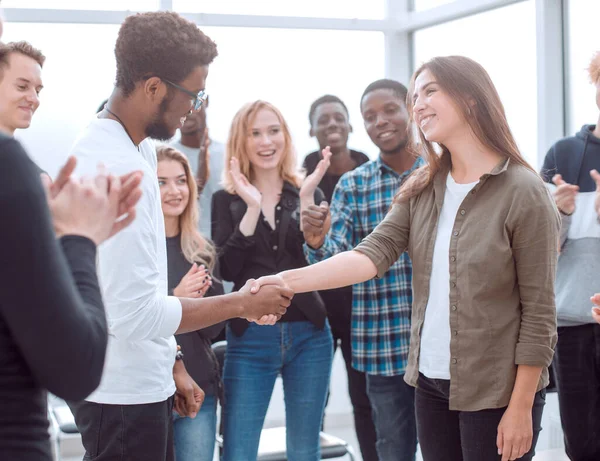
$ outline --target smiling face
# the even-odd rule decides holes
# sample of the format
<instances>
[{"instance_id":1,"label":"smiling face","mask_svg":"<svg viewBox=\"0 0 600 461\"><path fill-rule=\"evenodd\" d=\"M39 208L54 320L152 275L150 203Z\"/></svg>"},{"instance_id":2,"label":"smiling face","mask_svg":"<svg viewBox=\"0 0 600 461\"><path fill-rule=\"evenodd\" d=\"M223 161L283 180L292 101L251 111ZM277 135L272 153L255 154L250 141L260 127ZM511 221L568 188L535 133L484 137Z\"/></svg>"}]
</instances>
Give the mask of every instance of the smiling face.
<instances>
[{"instance_id":1,"label":"smiling face","mask_svg":"<svg viewBox=\"0 0 600 461\"><path fill-rule=\"evenodd\" d=\"M348 136L352 129L349 123L348 115L343 105L338 102L326 102L321 104L316 108L311 121L311 135L316 137L321 149L329 145L334 155L347 146Z\"/></svg>"},{"instance_id":2,"label":"smiling face","mask_svg":"<svg viewBox=\"0 0 600 461\"><path fill-rule=\"evenodd\" d=\"M269 170L278 168L282 160L283 154L285 150L285 139L281 122L275 113L271 109L263 108L257 112L256 116L251 124L247 139L247 147L248 157L253 169Z\"/></svg>"},{"instance_id":3,"label":"smiling face","mask_svg":"<svg viewBox=\"0 0 600 461\"><path fill-rule=\"evenodd\" d=\"M161 102L152 121L146 128L146 135L154 139L163 140L168 140L173 137L178 129L183 127L187 116L191 113L193 106L194 98L179 89L168 85L168 92ZM181 82L175 82L180 86L193 93L196 94L205 89L206 80L208 73L208 66L198 66Z\"/></svg>"},{"instance_id":4,"label":"smiling face","mask_svg":"<svg viewBox=\"0 0 600 461\"><path fill-rule=\"evenodd\" d=\"M445 90L443 90L431 72L425 68L415 80L413 99L413 117L418 127L427 141L443 144L447 144L451 138L462 135L467 128L468 124L458 106Z\"/></svg>"},{"instance_id":5,"label":"smiling face","mask_svg":"<svg viewBox=\"0 0 600 461\"><path fill-rule=\"evenodd\" d=\"M8 65L3 68L0 83L0 129L12 135L16 129L24 129L30 126L32 118L40 103L39 94L43 87L41 76L42 67L35 59L13 51L8 57Z\"/></svg>"},{"instance_id":6,"label":"smiling face","mask_svg":"<svg viewBox=\"0 0 600 461\"><path fill-rule=\"evenodd\" d=\"M157 172L161 197L161 204L164 217L178 217L183 214L189 202L190 192L185 170L182 164L175 160L169 159L165 159L158 162Z\"/></svg>"},{"instance_id":7,"label":"smiling face","mask_svg":"<svg viewBox=\"0 0 600 461\"><path fill-rule=\"evenodd\" d=\"M404 100L392 90L387 88L382 88L371 91L364 96L361 105L361 112L363 117L365 128L371 140L380 150L383 154L390 154L400 152L408 144L408 114Z\"/></svg>"}]
</instances>

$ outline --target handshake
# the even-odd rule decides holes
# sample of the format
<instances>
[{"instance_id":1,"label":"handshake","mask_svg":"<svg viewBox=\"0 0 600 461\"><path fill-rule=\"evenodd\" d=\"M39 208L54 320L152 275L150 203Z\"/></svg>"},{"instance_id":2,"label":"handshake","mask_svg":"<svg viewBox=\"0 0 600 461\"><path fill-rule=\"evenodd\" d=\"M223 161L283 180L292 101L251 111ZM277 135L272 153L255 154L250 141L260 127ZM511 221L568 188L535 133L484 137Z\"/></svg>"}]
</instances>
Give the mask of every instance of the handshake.
<instances>
[{"instance_id":1,"label":"handshake","mask_svg":"<svg viewBox=\"0 0 600 461\"><path fill-rule=\"evenodd\" d=\"M286 312L291 303L294 293L285 282L280 275L273 275L248 280L239 293L242 298L242 312L241 317L261 325L274 325Z\"/></svg>"}]
</instances>

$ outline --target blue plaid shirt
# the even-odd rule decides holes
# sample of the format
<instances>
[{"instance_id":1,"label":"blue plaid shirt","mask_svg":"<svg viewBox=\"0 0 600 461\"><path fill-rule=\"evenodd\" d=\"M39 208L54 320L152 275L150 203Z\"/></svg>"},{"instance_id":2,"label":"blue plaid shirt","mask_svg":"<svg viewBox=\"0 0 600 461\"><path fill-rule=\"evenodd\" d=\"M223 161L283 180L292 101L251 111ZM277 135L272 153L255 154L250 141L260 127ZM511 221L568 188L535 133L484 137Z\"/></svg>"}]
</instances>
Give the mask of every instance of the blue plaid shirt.
<instances>
[{"instance_id":1,"label":"blue plaid shirt","mask_svg":"<svg viewBox=\"0 0 600 461\"><path fill-rule=\"evenodd\" d=\"M408 358L412 301L412 268L409 256L405 251L382 279L374 279L353 286L352 315L352 365L357 370L375 375L392 376L405 373ZM337 183L331 205L332 227L322 247L316 251L305 244L304 249L307 260L311 265L339 253L352 249L374 230L383 219L392 205L392 201L402 182L413 170L423 164L422 159L417 159L410 170L400 175L382 162L380 157L347 173Z\"/></svg>"}]
</instances>

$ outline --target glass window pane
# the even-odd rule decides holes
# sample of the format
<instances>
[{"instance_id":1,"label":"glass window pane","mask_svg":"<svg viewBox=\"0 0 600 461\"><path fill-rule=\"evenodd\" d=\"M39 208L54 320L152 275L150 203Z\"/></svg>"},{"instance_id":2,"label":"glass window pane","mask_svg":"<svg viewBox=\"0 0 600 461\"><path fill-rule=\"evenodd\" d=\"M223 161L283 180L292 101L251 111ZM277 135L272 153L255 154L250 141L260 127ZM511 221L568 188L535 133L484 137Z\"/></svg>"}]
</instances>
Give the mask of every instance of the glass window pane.
<instances>
[{"instance_id":1,"label":"glass window pane","mask_svg":"<svg viewBox=\"0 0 600 461\"><path fill-rule=\"evenodd\" d=\"M450 3L454 2L456 0L413 0L413 9L416 11L421 11L430 9Z\"/></svg>"},{"instance_id":2,"label":"glass window pane","mask_svg":"<svg viewBox=\"0 0 600 461\"><path fill-rule=\"evenodd\" d=\"M200 2L196 0L173 0L174 11L203 13L261 15L344 18L377 19L383 19L385 10L384 0L325 0L257 0L253 1L241 0L204 0Z\"/></svg>"},{"instance_id":3,"label":"glass window pane","mask_svg":"<svg viewBox=\"0 0 600 461\"><path fill-rule=\"evenodd\" d=\"M572 133L576 132L585 124L595 124L598 119L598 108L596 104L595 88L590 82L587 69L593 54L600 50L600 37L594 32L597 28L597 19L600 14L600 2L586 2L582 0L570 0L568 12L569 21L568 26L568 41L569 45L567 69L569 116L568 131Z\"/></svg>"},{"instance_id":4,"label":"glass window pane","mask_svg":"<svg viewBox=\"0 0 600 461\"><path fill-rule=\"evenodd\" d=\"M523 155L534 167L538 167L537 136L537 101L535 15L535 1L529 0L415 32L415 62L417 66L432 57L447 55L464 55L477 61L488 71L502 99L509 123ZM511 24L511 32L507 33L505 24ZM487 37L481 41L476 37Z\"/></svg>"},{"instance_id":5,"label":"glass window pane","mask_svg":"<svg viewBox=\"0 0 600 461\"><path fill-rule=\"evenodd\" d=\"M244 103L258 99L270 101L281 110L290 126L300 162L304 155L318 147L316 140L309 136L308 110L313 100L326 93L336 94L347 104L354 130L350 138L350 146L374 156L378 153L364 130L359 108L359 99L368 84L384 75L384 51L383 34L378 32L291 30L243 28L206 28L204 30L218 45L219 55L211 67L206 89L210 96L208 114L211 137L222 142L226 141L231 121L235 113ZM119 25L39 24L8 23L3 37L7 41L26 39L42 50L47 57L43 72L44 89L41 94L41 104L29 129L17 132L39 164L52 174L56 173L76 136L94 115L97 107L111 93L115 77L114 47ZM63 47L69 42L69 53Z\"/></svg>"},{"instance_id":6,"label":"glass window pane","mask_svg":"<svg viewBox=\"0 0 600 461\"><path fill-rule=\"evenodd\" d=\"M159 0L94 0L90 1L72 0L4 0L1 6L6 8L49 9L70 9L93 10L113 10L117 11L121 10L142 11L158 10Z\"/></svg>"}]
</instances>

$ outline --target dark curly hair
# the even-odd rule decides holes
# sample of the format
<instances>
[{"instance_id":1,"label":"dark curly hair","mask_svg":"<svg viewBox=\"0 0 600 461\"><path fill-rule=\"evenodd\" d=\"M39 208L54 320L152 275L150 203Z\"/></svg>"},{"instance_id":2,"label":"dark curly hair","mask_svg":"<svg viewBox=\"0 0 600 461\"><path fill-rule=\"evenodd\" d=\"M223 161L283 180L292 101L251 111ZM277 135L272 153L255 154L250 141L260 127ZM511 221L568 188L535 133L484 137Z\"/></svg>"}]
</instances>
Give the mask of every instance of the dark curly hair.
<instances>
[{"instance_id":1,"label":"dark curly hair","mask_svg":"<svg viewBox=\"0 0 600 461\"><path fill-rule=\"evenodd\" d=\"M388 79L382 79L375 81L367 86L362 95L360 101L361 107L365 96L373 91L381 89L387 89L391 90L394 94L404 101L406 100L407 95L408 91L406 87L401 83L394 80Z\"/></svg>"},{"instance_id":2,"label":"dark curly hair","mask_svg":"<svg viewBox=\"0 0 600 461\"><path fill-rule=\"evenodd\" d=\"M341 104L345 111L347 116L349 117L349 113L347 108L343 101L339 97L327 94L320 97L312 103L309 112L309 121L312 127L313 123L313 117L315 113L317 108L321 105L325 103L337 103Z\"/></svg>"},{"instance_id":3,"label":"dark curly hair","mask_svg":"<svg viewBox=\"0 0 600 461\"><path fill-rule=\"evenodd\" d=\"M178 83L185 79L197 66L209 65L217 55L216 44L208 37L193 23L173 12L150 12L136 14L126 18L120 29L116 43L115 52L117 67L116 86L121 89L126 96L130 95L133 91L137 82L155 76Z\"/></svg>"}]
</instances>

